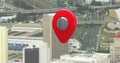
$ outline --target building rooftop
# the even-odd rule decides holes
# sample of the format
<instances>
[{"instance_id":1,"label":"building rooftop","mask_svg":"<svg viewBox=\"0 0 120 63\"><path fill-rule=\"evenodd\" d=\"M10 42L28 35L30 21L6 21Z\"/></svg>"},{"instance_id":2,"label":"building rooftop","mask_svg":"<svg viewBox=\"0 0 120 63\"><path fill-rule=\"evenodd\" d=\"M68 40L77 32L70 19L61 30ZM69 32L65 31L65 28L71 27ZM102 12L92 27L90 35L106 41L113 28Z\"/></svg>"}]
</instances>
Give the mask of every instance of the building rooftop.
<instances>
[{"instance_id":1,"label":"building rooftop","mask_svg":"<svg viewBox=\"0 0 120 63\"><path fill-rule=\"evenodd\" d=\"M120 34L116 34L115 37L116 38L120 38Z\"/></svg>"},{"instance_id":2,"label":"building rooftop","mask_svg":"<svg viewBox=\"0 0 120 63\"><path fill-rule=\"evenodd\" d=\"M63 59L76 61L89 62L94 59L100 59L102 56L103 60L104 58L108 58L110 55L111 54L103 53L95 53L91 54L82 54L73 56L69 55L64 55L59 58Z\"/></svg>"},{"instance_id":3,"label":"building rooftop","mask_svg":"<svg viewBox=\"0 0 120 63\"><path fill-rule=\"evenodd\" d=\"M19 36L32 37L42 37L43 36L43 32L37 31L39 32L29 32L17 31L9 31L8 34L10 36Z\"/></svg>"},{"instance_id":4,"label":"building rooftop","mask_svg":"<svg viewBox=\"0 0 120 63\"><path fill-rule=\"evenodd\" d=\"M10 53L9 51L8 58L8 63L22 63L22 53Z\"/></svg>"},{"instance_id":5,"label":"building rooftop","mask_svg":"<svg viewBox=\"0 0 120 63\"><path fill-rule=\"evenodd\" d=\"M31 37L42 37L43 35L43 29L41 25L39 24L14 24L16 25L11 25L13 26L9 29L8 34L10 36L18 36ZM30 25L31 25L31 26L30 27Z\"/></svg>"}]
</instances>

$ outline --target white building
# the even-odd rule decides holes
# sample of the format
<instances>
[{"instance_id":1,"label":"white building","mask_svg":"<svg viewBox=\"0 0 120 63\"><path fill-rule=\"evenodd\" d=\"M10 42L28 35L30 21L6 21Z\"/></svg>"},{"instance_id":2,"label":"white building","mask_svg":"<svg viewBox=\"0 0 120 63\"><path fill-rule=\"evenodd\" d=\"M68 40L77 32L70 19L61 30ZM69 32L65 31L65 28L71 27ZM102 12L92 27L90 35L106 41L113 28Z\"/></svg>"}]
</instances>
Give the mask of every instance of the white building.
<instances>
[{"instance_id":1,"label":"white building","mask_svg":"<svg viewBox=\"0 0 120 63\"><path fill-rule=\"evenodd\" d=\"M49 56L48 52L49 54L47 43L44 43L40 42L42 43L39 42L34 45L30 47L24 48L23 53L23 63L48 63L49 61L48 62Z\"/></svg>"},{"instance_id":2,"label":"white building","mask_svg":"<svg viewBox=\"0 0 120 63\"><path fill-rule=\"evenodd\" d=\"M26 49L31 49L32 52L32 49L34 49L34 47L39 49L38 55L36 51L36 54L38 57L38 58L35 59L38 59L39 57L39 61L38 63L48 63L49 61L50 54L48 44L43 41L42 32L42 28L40 24L17 24L13 25L10 29L8 35L9 33L8 42L9 56L8 61L9 59L9 63L24 63L26 59L27 56L24 56L27 54L23 52L26 52ZM32 58L34 57L32 56L36 56L35 55L31 56L29 55L30 60ZM28 52L28 54L31 53L31 52ZM35 63L37 62L32 62Z\"/></svg>"},{"instance_id":3,"label":"white building","mask_svg":"<svg viewBox=\"0 0 120 63\"><path fill-rule=\"evenodd\" d=\"M120 20L120 8L118 9L113 10L116 12L118 20Z\"/></svg>"},{"instance_id":4,"label":"white building","mask_svg":"<svg viewBox=\"0 0 120 63\"><path fill-rule=\"evenodd\" d=\"M110 63L110 56L109 58L110 54L100 53L94 53L96 54L91 55L93 54L82 54L74 56L66 55L61 56L60 59L62 61L64 61L64 63Z\"/></svg>"},{"instance_id":5,"label":"white building","mask_svg":"<svg viewBox=\"0 0 120 63\"><path fill-rule=\"evenodd\" d=\"M94 1L101 2L110 2L110 0L96 0Z\"/></svg>"},{"instance_id":6,"label":"white building","mask_svg":"<svg viewBox=\"0 0 120 63\"><path fill-rule=\"evenodd\" d=\"M9 36L9 40L8 38L9 44L9 61L10 63L12 59L13 63L19 63L20 62L25 63L26 58L25 54L25 50L28 49L33 49L34 47L39 49L39 50L38 54L35 55L39 56L39 63L48 63L49 61L49 52L50 54L49 49L47 43L43 42L42 38L32 37L21 37L13 36ZM29 58L32 58L34 56L29 56Z\"/></svg>"},{"instance_id":7,"label":"white building","mask_svg":"<svg viewBox=\"0 0 120 63\"><path fill-rule=\"evenodd\" d=\"M0 22L4 21L8 21L9 20L17 17L16 13L15 15L11 16L6 16L0 17Z\"/></svg>"}]
</instances>

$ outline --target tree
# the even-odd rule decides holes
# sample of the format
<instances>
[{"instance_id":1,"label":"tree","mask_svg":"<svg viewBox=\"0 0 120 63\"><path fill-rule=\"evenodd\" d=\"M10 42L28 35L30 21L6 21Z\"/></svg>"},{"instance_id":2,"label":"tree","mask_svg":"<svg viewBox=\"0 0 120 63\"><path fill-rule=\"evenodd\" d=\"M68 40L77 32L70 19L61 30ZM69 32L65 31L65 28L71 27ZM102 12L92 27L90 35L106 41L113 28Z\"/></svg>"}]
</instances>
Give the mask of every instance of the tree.
<instances>
[{"instance_id":1,"label":"tree","mask_svg":"<svg viewBox=\"0 0 120 63\"><path fill-rule=\"evenodd\" d=\"M63 7L65 7L65 3L64 5L65 1L66 0L57 0L57 5Z\"/></svg>"},{"instance_id":2,"label":"tree","mask_svg":"<svg viewBox=\"0 0 120 63\"><path fill-rule=\"evenodd\" d=\"M82 11L82 13L86 11L91 11L91 10L87 5L85 6L78 4L75 6L77 7L77 11L81 13Z\"/></svg>"},{"instance_id":3,"label":"tree","mask_svg":"<svg viewBox=\"0 0 120 63\"><path fill-rule=\"evenodd\" d=\"M13 5L17 6L15 7L20 7L26 9L35 9L31 6L27 5L27 3L22 0L14 0L13 3Z\"/></svg>"},{"instance_id":4,"label":"tree","mask_svg":"<svg viewBox=\"0 0 120 63\"><path fill-rule=\"evenodd\" d=\"M37 16L35 14L32 19L34 21L38 20L37 19Z\"/></svg>"},{"instance_id":5,"label":"tree","mask_svg":"<svg viewBox=\"0 0 120 63\"><path fill-rule=\"evenodd\" d=\"M103 4L100 2L98 2L94 0L94 1L91 2L91 5L96 6L101 6Z\"/></svg>"},{"instance_id":6,"label":"tree","mask_svg":"<svg viewBox=\"0 0 120 63\"><path fill-rule=\"evenodd\" d=\"M68 4L72 6L73 6L74 2L74 0L67 0Z\"/></svg>"}]
</instances>

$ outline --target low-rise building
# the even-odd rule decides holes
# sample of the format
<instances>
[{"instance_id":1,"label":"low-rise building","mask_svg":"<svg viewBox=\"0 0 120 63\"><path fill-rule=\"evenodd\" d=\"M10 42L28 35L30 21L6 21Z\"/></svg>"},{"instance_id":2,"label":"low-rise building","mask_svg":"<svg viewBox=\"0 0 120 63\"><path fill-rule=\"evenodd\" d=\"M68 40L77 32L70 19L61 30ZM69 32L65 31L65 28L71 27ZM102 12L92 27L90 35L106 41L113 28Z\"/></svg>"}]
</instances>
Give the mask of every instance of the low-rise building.
<instances>
[{"instance_id":1,"label":"low-rise building","mask_svg":"<svg viewBox=\"0 0 120 63\"><path fill-rule=\"evenodd\" d=\"M77 54L73 56L69 55L62 55L60 58L60 60L56 60L51 62L52 63L110 63L110 54L104 53L99 53L89 54L83 53L81 54Z\"/></svg>"},{"instance_id":2,"label":"low-rise building","mask_svg":"<svg viewBox=\"0 0 120 63\"><path fill-rule=\"evenodd\" d=\"M114 39L114 43L113 44L110 48L111 60L112 63L119 63L120 61L120 34L117 34Z\"/></svg>"},{"instance_id":3,"label":"low-rise building","mask_svg":"<svg viewBox=\"0 0 120 63\"><path fill-rule=\"evenodd\" d=\"M82 54L73 56L69 55L64 55L60 57L60 60L65 61L65 63L110 63L110 54L102 53L95 53L91 54Z\"/></svg>"}]
</instances>

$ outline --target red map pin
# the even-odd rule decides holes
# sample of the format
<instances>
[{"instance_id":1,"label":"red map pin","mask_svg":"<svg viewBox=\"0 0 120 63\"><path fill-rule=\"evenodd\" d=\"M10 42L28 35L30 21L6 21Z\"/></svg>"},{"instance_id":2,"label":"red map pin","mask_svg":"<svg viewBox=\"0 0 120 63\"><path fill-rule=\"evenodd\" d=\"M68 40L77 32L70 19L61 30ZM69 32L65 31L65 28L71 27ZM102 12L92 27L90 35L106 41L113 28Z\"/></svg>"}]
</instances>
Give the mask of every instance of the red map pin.
<instances>
[{"instance_id":1,"label":"red map pin","mask_svg":"<svg viewBox=\"0 0 120 63\"><path fill-rule=\"evenodd\" d=\"M71 37L75 31L76 29L77 24L76 20L76 16L69 10L63 9L61 10L60 10L57 12L56 13L54 17L52 22L52 26L57 37L61 43L65 44Z\"/></svg>"}]
</instances>

